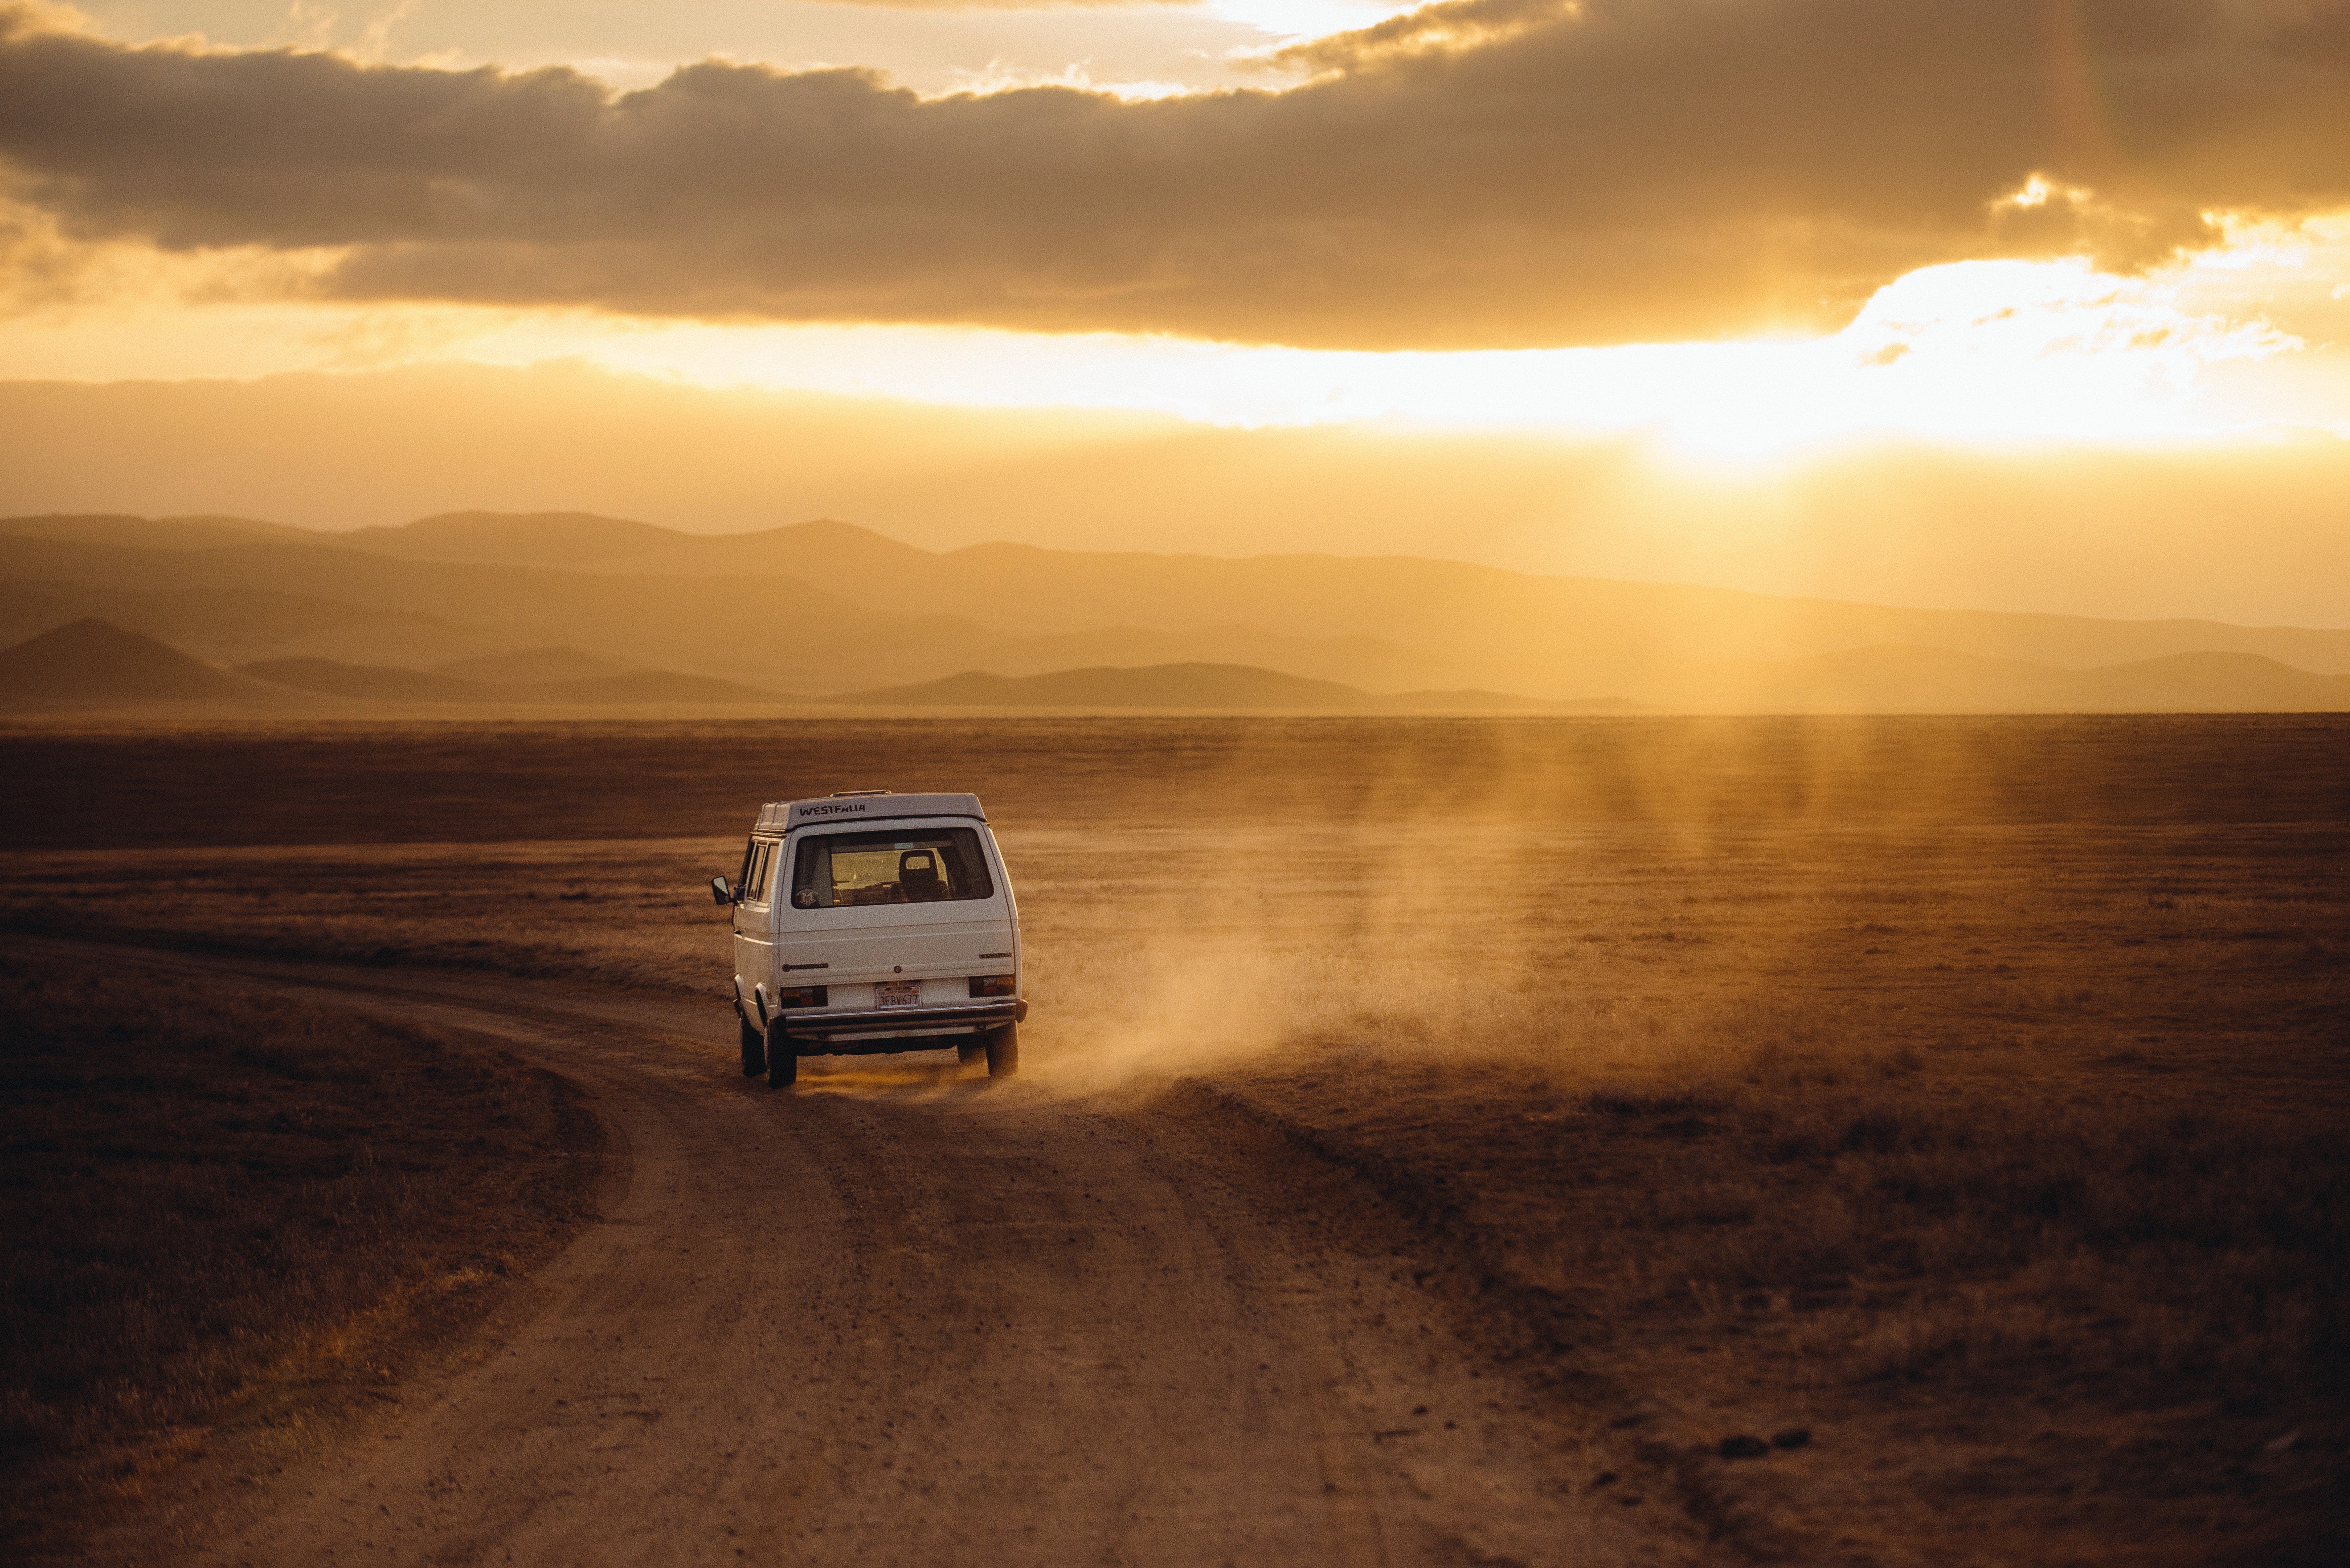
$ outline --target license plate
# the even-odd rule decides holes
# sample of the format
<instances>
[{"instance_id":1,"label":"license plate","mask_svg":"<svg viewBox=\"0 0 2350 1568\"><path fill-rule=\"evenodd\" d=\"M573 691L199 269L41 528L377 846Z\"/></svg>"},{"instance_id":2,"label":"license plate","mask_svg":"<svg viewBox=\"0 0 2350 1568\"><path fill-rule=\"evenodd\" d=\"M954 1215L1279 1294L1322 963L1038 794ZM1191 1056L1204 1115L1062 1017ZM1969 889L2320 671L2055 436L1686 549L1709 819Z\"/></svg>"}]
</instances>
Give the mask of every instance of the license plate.
<instances>
[{"instance_id":1,"label":"license plate","mask_svg":"<svg viewBox=\"0 0 2350 1568\"><path fill-rule=\"evenodd\" d=\"M875 999L877 1007L905 1007L919 1006L920 1000L921 989L919 982L884 983L876 985Z\"/></svg>"}]
</instances>

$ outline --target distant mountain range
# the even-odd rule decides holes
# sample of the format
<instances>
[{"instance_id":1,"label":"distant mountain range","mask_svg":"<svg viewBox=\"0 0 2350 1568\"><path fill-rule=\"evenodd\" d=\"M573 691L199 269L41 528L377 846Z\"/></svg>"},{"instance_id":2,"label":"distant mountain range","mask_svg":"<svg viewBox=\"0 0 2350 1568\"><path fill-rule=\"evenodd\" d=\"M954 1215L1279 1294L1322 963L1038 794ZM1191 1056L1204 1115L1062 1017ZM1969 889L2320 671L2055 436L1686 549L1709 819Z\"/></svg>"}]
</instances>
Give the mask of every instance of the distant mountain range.
<instances>
[{"instance_id":1,"label":"distant mountain range","mask_svg":"<svg viewBox=\"0 0 2350 1568\"><path fill-rule=\"evenodd\" d=\"M1712 710L1721 691L1742 691L1746 711L1815 712L1928 711L2350 711L2350 676L2314 675L2252 654L2183 653L2081 672L1913 648L1879 647L1772 665L1755 664L1690 673L1686 699L1644 703L1618 698L1550 701L1476 690L1381 694L1249 667L1201 664L1084 669L1017 679L972 670L931 682L851 693L835 701L870 705L1327 710L1354 711L1589 713Z\"/></svg>"},{"instance_id":2,"label":"distant mountain range","mask_svg":"<svg viewBox=\"0 0 2350 1568\"><path fill-rule=\"evenodd\" d=\"M153 639L91 618L47 631L19 645L0 650L0 700L74 707L154 701L265 702L274 695L265 685L215 669Z\"/></svg>"},{"instance_id":3,"label":"distant mountain range","mask_svg":"<svg viewBox=\"0 0 2350 1568\"><path fill-rule=\"evenodd\" d=\"M293 658L256 661L237 667L237 673L284 688L373 701L587 705L681 703L774 704L785 699L777 692L714 678L660 671L615 670L608 673L545 680L484 680L457 672L462 670L560 663L565 657L586 665L604 663L560 648L467 660L430 671L349 664L324 659Z\"/></svg>"},{"instance_id":4,"label":"distant mountain range","mask_svg":"<svg viewBox=\"0 0 2350 1568\"><path fill-rule=\"evenodd\" d=\"M223 704L282 712L317 707L303 699L327 699L331 706L396 704L405 709L455 704L514 708L720 704L736 708L819 705L775 692L705 677L619 669L573 649L555 648L487 656L423 671L308 658L259 660L224 672L140 633L87 618L0 651L0 706L76 709ZM1381 711L1626 710L1627 703L1558 704L1477 691L1409 693L1381 698L1351 687L1243 666L1190 664L1133 669L1104 668L1017 679L972 671L941 680L843 696L823 705L959 707L969 706Z\"/></svg>"},{"instance_id":5,"label":"distant mountain range","mask_svg":"<svg viewBox=\"0 0 2350 1568\"><path fill-rule=\"evenodd\" d=\"M1194 662L1134 668L1094 667L1019 678L971 670L938 680L847 694L835 701L858 705L1034 707L1378 711L1627 711L1638 705L1610 698L1565 704L1480 691L1419 691L1378 695L1338 682L1314 680L1249 666Z\"/></svg>"},{"instance_id":6,"label":"distant mountain range","mask_svg":"<svg viewBox=\"0 0 2350 1568\"><path fill-rule=\"evenodd\" d=\"M1565 711L2330 711L2349 708L2350 630L1908 609L1672 586L1537 576L1425 559L1273 556L1244 559L1055 551L1003 544L931 553L834 521L710 537L590 514L469 514L338 535L230 517L47 516L0 520L0 645L96 617L278 691L356 702L575 704L844 702L881 705Z\"/></svg>"},{"instance_id":7,"label":"distant mountain range","mask_svg":"<svg viewBox=\"0 0 2350 1568\"><path fill-rule=\"evenodd\" d=\"M596 707L600 708L708 704L767 707L787 701L778 693L705 677L616 669L568 649L538 649L470 660L434 672L303 658L261 660L224 672L152 639L96 618L83 618L0 651L0 704L16 708L78 709L199 703L280 711L317 709L318 698L364 704ZM517 671L525 680L495 679Z\"/></svg>"},{"instance_id":8,"label":"distant mountain range","mask_svg":"<svg viewBox=\"0 0 2350 1568\"><path fill-rule=\"evenodd\" d=\"M2253 652L2185 652L2078 670L2013 659L1987 658L1929 648L1882 645L1784 661L1745 661L1685 670L1649 688L1658 704L1673 708L1803 712L1935 711L2327 711L2350 710L2350 676L2315 674Z\"/></svg>"}]
</instances>

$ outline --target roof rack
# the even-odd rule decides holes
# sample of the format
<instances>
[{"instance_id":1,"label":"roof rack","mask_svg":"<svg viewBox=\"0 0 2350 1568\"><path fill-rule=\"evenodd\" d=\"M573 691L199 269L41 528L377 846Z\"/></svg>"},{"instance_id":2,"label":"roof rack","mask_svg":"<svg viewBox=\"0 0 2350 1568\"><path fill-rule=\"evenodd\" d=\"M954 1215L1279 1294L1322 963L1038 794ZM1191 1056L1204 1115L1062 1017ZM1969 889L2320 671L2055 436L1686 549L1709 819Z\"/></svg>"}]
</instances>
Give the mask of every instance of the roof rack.
<instances>
[{"instance_id":1,"label":"roof rack","mask_svg":"<svg viewBox=\"0 0 2350 1568\"><path fill-rule=\"evenodd\" d=\"M832 792L828 798L845 798L867 796L887 795L892 792L886 789L869 789Z\"/></svg>"}]
</instances>

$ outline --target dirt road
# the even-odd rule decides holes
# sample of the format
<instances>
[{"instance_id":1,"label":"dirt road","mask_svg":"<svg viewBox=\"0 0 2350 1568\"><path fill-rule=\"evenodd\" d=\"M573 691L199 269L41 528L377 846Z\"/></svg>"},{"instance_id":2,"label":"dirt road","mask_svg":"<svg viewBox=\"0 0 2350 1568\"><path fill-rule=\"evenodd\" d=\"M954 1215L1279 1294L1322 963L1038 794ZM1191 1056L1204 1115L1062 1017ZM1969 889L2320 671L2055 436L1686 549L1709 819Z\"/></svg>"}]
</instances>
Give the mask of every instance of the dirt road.
<instances>
[{"instance_id":1,"label":"dirt road","mask_svg":"<svg viewBox=\"0 0 2350 1568\"><path fill-rule=\"evenodd\" d=\"M1573 1410L1497 1366L1459 1302L1414 1285L1430 1267L1399 1221L1348 1180L1197 1091L1077 1096L1035 1078L999 1085L914 1057L816 1064L794 1093L736 1074L732 1018L711 1004L496 981L155 955L155 976L194 966L273 987L332 988L359 1008L489 1033L579 1083L629 1156L625 1192L538 1278L537 1309L501 1343L474 1345L300 1466L272 1477L206 1542L203 1563L1617 1563L1684 1561L1700 1550L1661 1498L1625 1506L1625 1489L1586 1490L1605 1457L1596 1412Z\"/></svg>"}]
</instances>

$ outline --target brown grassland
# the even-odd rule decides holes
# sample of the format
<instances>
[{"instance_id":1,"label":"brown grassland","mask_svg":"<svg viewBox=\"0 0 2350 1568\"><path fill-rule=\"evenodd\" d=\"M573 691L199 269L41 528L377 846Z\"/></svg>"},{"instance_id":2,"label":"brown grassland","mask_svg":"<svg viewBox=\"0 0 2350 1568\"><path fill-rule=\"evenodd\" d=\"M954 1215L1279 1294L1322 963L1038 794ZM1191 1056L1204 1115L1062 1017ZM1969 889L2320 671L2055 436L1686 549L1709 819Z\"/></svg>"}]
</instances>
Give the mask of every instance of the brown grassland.
<instances>
[{"instance_id":1,"label":"brown grassland","mask_svg":"<svg viewBox=\"0 0 2350 1568\"><path fill-rule=\"evenodd\" d=\"M0 1493L0 1534L27 1552L67 1543L78 1527L143 1499L233 1417L244 1444L298 1453L338 1407L373 1397L434 1339L496 1305L504 1282L525 1273L589 1216L601 1132L560 1079L491 1046L248 992L233 982L173 982L161 1023L121 1008L123 966L44 950L35 958L0 955L0 1231L7 1237L0 1282L8 1332L0 1347L0 1450L12 1480Z\"/></svg>"},{"instance_id":2,"label":"brown grassland","mask_svg":"<svg viewBox=\"0 0 2350 1568\"><path fill-rule=\"evenodd\" d=\"M853 786L974 789L986 800L1017 883L1029 950L1029 1075L1066 1093L1151 1093L1180 1079L1364 1180L1419 1227L1426 1286L1473 1300L1499 1354L1540 1365L1558 1396L1617 1409L1629 1459L1577 1480L1600 1503L1689 1509L1731 1551L1810 1562L2334 1562L2350 1506L2350 721L2288 719L1659 721L925 720L756 724L17 730L0 736L0 922L124 943L115 981L136 976L138 945L438 966L723 996L726 927L701 884L733 865L757 802ZM9 1441L21 1454L194 1428L256 1367L452 1256L530 1258L534 1242L482 1240L502 1205L465 1188L476 1165L514 1190L555 1180L525 1134L560 1115L560 1090L472 1046L222 993L195 999L170 1036L103 1020L95 976L8 971L10 1298ZM224 1306L252 1279L299 1276L258 1324ZM575 1212L558 1195L534 1210L542 1239ZM136 1345L182 1347L140 1373Z\"/></svg>"}]
</instances>

